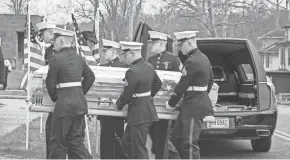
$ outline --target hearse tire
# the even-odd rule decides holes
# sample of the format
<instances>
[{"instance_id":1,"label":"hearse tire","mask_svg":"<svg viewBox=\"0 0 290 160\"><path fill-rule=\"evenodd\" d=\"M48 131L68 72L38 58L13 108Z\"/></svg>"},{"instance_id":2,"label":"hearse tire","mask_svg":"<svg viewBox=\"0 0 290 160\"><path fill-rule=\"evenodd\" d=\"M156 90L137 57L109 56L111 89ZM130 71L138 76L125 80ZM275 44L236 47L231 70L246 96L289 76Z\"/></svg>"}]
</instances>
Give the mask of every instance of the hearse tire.
<instances>
[{"instance_id":1,"label":"hearse tire","mask_svg":"<svg viewBox=\"0 0 290 160\"><path fill-rule=\"evenodd\" d=\"M268 138L263 138L259 139L251 140L252 149L256 152L268 152L271 148L271 144L272 140L271 137L266 137Z\"/></svg>"}]
</instances>

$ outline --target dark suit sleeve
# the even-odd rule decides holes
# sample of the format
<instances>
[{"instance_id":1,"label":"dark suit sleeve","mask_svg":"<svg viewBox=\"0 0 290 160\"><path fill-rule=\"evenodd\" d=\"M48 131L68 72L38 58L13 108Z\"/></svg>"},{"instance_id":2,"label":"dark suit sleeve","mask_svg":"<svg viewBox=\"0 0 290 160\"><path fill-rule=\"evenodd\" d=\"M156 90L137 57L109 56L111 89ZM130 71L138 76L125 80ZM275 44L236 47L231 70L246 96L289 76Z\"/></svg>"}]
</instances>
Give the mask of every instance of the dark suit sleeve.
<instances>
[{"instance_id":1,"label":"dark suit sleeve","mask_svg":"<svg viewBox=\"0 0 290 160\"><path fill-rule=\"evenodd\" d=\"M170 99L169 98L168 104L173 107L175 107L178 102L181 98L182 96L186 91L190 85L190 83L192 80L196 72L194 68L196 68L192 62L187 61L184 65L183 72L183 73L187 73L182 75L180 80L178 84L176 86L174 90L174 92Z\"/></svg>"},{"instance_id":2,"label":"dark suit sleeve","mask_svg":"<svg viewBox=\"0 0 290 160\"><path fill-rule=\"evenodd\" d=\"M208 87L207 92L210 93L212 86L214 82L214 76L211 65L209 69L210 75L208 85Z\"/></svg>"},{"instance_id":3,"label":"dark suit sleeve","mask_svg":"<svg viewBox=\"0 0 290 160\"><path fill-rule=\"evenodd\" d=\"M160 89L162 85L162 83L157 73L156 72L155 70L154 73L154 77L151 90L151 95L153 98Z\"/></svg>"},{"instance_id":4,"label":"dark suit sleeve","mask_svg":"<svg viewBox=\"0 0 290 160\"><path fill-rule=\"evenodd\" d=\"M130 69L128 70L127 71L125 77L125 83L126 83L123 91L116 103L118 109L121 110L123 109L126 104L129 104L132 98L134 93L135 93L135 89L137 84L137 81L133 71Z\"/></svg>"},{"instance_id":5,"label":"dark suit sleeve","mask_svg":"<svg viewBox=\"0 0 290 160\"><path fill-rule=\"evenodd\" d=\"M82 84L82 88L85 95L89 90L93 84L95 80L95 76L93 72L87 64L88 63L84 62L84 66L82 76L83 77Z\"/></svg>"},{"instance_id":6,"label":"dark suit sleeve","mask_svg":"<svg viewBox=\"0 0 290 160\"><path fill-rule=\"evenodd\" d=\"M57 63L57 59L54 57L50 59L49 64L49 68L48 73L46 79L46 86L48 93L50 97L53 102L56 102L57 98L57 87L56 89L57 83L57 77L59 69L59 67Z\"/></svg>"}]
</instances>

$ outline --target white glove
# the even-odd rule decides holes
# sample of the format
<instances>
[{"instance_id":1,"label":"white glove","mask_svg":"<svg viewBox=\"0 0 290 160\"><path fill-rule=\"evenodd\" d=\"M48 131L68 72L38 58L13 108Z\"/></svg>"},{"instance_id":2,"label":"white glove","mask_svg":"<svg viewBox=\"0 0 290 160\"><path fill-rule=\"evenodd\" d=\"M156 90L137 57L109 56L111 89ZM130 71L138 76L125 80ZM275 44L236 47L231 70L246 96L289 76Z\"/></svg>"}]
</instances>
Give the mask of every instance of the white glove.
<instances>
[{"instance_id":1,"label":"white glove","mask_svg":"<svg viewBox=\"0 0 290 160\"><path fill-rule=\"evenodd\" d=\"M172 111L176 108L175 107L171 107L168 103L168 101L166 101L165 106L166 109L170 111Z\"/></svg>"},{"instance_id":2,"label":"white glove","mask_svg":"<svg viewBox=\"0 0 290 160\"><path fill-rule=\"evenodd\" d=\"M116 99L112 99L112 103L116 105L117 100Z\"/></svg>"},{"instance_id":3,"label":"white glove","mask_svg":"<svg viewBox=\"0 0 290 160\"><path fill-rule=\"evenodd\" d=\"M207 116L202 120L205 122L215 122L215 117L213 116Z\"/></svg>"}]
</instances>

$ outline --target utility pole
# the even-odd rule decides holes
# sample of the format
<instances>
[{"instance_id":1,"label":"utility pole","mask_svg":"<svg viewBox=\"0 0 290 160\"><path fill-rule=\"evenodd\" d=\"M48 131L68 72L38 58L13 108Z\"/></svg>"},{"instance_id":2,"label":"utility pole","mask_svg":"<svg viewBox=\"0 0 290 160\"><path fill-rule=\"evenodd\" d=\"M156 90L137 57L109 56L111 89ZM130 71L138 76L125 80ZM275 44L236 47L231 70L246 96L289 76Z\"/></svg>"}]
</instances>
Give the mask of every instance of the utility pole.
<instances>
[{"instance_id":1,"label":"utility pole","mask_svg":"<svg viewBox=\"0 0 290 160\"><path fill-rule=\"evenodd\" d=\"M133 21L134 17L133 12L133 0L130 0L130 14L129 29L129 34L131 42L133 39L133 25L134 25Z\"/></svg>"}]
</instances>

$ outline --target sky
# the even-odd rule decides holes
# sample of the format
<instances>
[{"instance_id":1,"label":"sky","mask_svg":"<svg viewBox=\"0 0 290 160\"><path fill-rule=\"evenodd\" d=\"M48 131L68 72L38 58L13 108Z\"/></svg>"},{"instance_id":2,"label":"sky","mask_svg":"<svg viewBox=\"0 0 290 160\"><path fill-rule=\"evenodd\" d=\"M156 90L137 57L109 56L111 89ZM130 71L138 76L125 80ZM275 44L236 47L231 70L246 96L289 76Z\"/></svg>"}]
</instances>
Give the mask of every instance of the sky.
<instances>
[{"instance_id":1,"label":"sky","mask_svg":"<svg viewBox=\"0 0 290 160\"><path fill-rule=\"evenodd\" d=\"M50 15L47 17L49 22L53 22L59 24L61 24L66 23L66 22L71 20L71 19L67 17L70 17L68 13L63 13L64 11L57 10L56 7L58 5L69 5L70 0L31 0L31 4L33 9L32 14L42 15L40 16L46 15L50 13L56 13L52 15ZM143 12L147 14L152 14L156 13L155 9L152 8L152 6L156 7L157 8L162 7L162 0L146 0L143 7ZM2 4L10 0L0 0L1 5L0 3L1 10L0 13L9 13L9 12L8 8L4 5ZM74 3L74 0L72 0L72 3ZM47 5L47 2L49 2L49 5Z\"/></svg>"}]
</instances>

